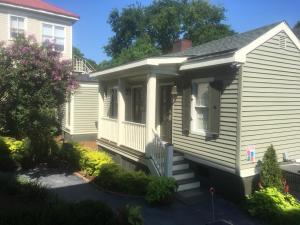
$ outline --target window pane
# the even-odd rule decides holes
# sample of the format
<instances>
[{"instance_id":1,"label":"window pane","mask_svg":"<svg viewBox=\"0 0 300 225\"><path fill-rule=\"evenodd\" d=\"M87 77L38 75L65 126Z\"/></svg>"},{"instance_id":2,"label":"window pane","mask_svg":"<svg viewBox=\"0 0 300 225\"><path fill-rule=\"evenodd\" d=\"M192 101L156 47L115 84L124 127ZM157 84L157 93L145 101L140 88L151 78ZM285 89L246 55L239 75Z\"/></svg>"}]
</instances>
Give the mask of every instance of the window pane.
<instances>
[{"instance_id":1,"label":"window pane","mask_svg":"<svg viewBox=\"0 0 300 225\"><path fill-rule=\"evenodd\" d=\"M64 38L64 27L55 26L54 35L56 37L60 38Z\"/></svg>"},{"instance_id":2,"label":"window pane","mask_svg":"<svg viewBox=\"0 0 300 225\"><path fill-rule=\"evenodd\" d=\"M18 18L14 16L11 16L11 28L14 29L18 29Z\"/></svg>"},{"instance_id":3,"label":"window pane","mask_svg":"<svg viewBox=\"0 0 300 225\"><path fill-rule=\"evenodd\" d=\"M208 84L206 83L200 83L202 84L198 84L197 87L197 88L196 105L199 106L208 106Z\"/></svg>"},{"instance_id":4,"label":"window pane","mask_svg":"<svg viewBox=\"0 0 300 225\"><path fill-rule=\"evenodd\" d=\"M51 36L51 38L53 34L52 33L52 28L53 26L52 25L44 24L43 25L43 29L42 33L43 31L43 36Z\"/></svg>"},{"instance_id":5,"label":"window pane","mask_svg":"<svg viewBox=\"0 0 300 225\"><path fill-rule=\"evenodd\" d=\"M195 125L195 129L198 130L207 130L208 128L208 108L196 108L196 112Z\"/></svg>"},{"instance_id":6,"label":"window pane","mask_svg":"<svg viewBox=\"0 0 300 225\"><path fill-rule=\"evenodd\" d=\"M24 18L20 18L19 16L18 21L18 29L20 30L24 30Z\"/></svg>"}]
</instances>

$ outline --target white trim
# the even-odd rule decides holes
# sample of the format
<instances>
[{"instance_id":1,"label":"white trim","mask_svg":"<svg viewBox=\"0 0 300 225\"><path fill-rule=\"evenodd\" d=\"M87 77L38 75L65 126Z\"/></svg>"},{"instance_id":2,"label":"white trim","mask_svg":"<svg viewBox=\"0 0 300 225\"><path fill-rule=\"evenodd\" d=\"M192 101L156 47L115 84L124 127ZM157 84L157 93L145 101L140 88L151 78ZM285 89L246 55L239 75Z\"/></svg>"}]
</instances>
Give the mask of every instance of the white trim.
<instances>
[{"instance_id":1,"label":"white trim","mask_svg":"<svg viewBox=\"0 0 300 225\"><path fill-rule=\"evenodd\" d=\"M0 3L0 6L3 6L15 8L19 9L26 10L34 12L36 12L49 15L60 17L67 19L71 19L72 20L77 21L80 19L76 17L68 16L64 15L51 12L43 10L35 9L27 7L15 5L7 3Z\"/></svg>"},{"instance_id":2,"label":"white trim","mask_svg":"<svg viewBox=\"0 0 300 225\"><path fill-rule=\"evenodd\" d=\"M69 133L72 135L76 135L89 134L97 134L97 131L93 132L89 132L75 133Z\"/></svg>"},{"instance_id":3,"label":"white trim","mask_svg":"<svg viewBox=\"0 0 300 225\"><path fill-rule=\"evenodd\" d=\"M43 38L44 34L43 36L43 25L47 25L52 26L52 39L56 39L55 38L55 27L62 27L64 30L64 50L62 51L58 51L62 54L66 54L67 50L66 52L67 40L66 41L67 33L67 26L60 24L56 23L52 23L43 21L41 21L41 41L42 45L44 43ZM52 41L54 40L50 40Z\"/></svg>"},{"instance_id":4,"label":"white trim","mask_svg":"<svg viewBox=\"0 0 300 225\"><path fill-rule=\"evenodd\" d=\"M70 120L70 133L72 133L73 135L74 129L74 104L75 106L74 102L74 98L75 100L74 94L71 94L71 105Z\"/></svg>"},{"instance_id":5,"label":"white trim","mask_svg":"<svg viewBox=\"0 0 300 225\"><path fill-rule=\"evenodd\" d=\"M248 177L253 176L259 173L260 171L261 170L256 167L254 167L252 168L240 170L240 177L245 178L243 177Z\"/></svg>"},{"instance_id":6,"label":"white trim","mask_svg":"<svg viewBox=\"0 0 300 225\"><path fill-rule=\"evenodd\" d=\"M275 27L259 37L249 44L236 52L234 56L235 61L246 61L246 55L276 35L282 31L284 31L287 35L294 43L299 50L300 50L300 43L297 37L285 22L282 22Z\"/></svg>"},{"instance_id":7,"label":"white trim","mask_svg":"<svg viewBox=\"0 0 300 225\"><path fill-rule=\"evenodd\" d=\"M184 64L180 67L180 71L193 69L200 68L217 65L233 63L234 62L236 62L234 57L232 56L229 57L221 58L214 59L216 58L210 59L204 59L203 61L199 61L191 63Z\"/></svg>"},{"instance_id":8,"label":"white trim","mask_svg":"<svg viewBox=\"0 0 300 225\"><path fill-rule=\"evenodd\" d=\"M300 159L298 159L294 160L298 163L300 163Z\"/></svg>"},{"instance_id":9,"label":"white trim","mask_svg":"<svg viewBox=\"0 0 300 225\"><path fill-rule=\"evenodd\" d=\"M120 72L121 71L135 68L143 66L157 66L165 64L178 64L182 63L187 60L187 57L163 57L161 58L150 58L140 61L131 63L124 65L119 66L109 69L97 72L90 74L90 77L95 77L105 75L112 73Z\"/></svg>"},{"instance_id":10,"label":"white trim","mask_svg":"<svg viewBox=\"0 0 300 225\"><path fill-rule=\"evenodd\" d=\"M81 84L79 80L79 86L82 87L93 87L98 88L98 84L93 83L89 84L85 83L86 84Z\"/></svg>"},{"instance_id":11,"label":"white trim","mask_svg":"<svg viewBox=\"0 0 300 225\"><path fill-rule=\"evenodd\" d=\"M24 16L21 16L13 14L8 14L8 40L13 40L13 38L11 36L11 17L16 17L23 18L24 20L24 35L26 35L28 31L28 18Z\"/></svg>"}]
</instances>

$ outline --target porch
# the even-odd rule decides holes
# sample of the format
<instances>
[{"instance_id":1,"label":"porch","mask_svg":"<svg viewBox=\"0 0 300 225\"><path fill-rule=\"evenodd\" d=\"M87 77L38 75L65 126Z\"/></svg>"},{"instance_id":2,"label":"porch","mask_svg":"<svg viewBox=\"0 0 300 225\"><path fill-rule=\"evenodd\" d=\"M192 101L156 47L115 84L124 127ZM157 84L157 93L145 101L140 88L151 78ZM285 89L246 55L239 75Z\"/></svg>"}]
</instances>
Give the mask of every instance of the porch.
<instances>
[{"instance_id":1,"label":"porch","mask_svg":"<svg viewBox=\"0 0 300 225\"><path fill-rule=\"evenodd\" d=\"M173 149L171 144L172 132L172 91L176 88L172 74L159 77L153 73L148 75L142 75L125 77L121 77L117 79L101 80L99 90L99 112L98 135L98 143L99 145L133 160L147 164L150 160L157 175L171 175Z\"/></svg>"}]
</instances>

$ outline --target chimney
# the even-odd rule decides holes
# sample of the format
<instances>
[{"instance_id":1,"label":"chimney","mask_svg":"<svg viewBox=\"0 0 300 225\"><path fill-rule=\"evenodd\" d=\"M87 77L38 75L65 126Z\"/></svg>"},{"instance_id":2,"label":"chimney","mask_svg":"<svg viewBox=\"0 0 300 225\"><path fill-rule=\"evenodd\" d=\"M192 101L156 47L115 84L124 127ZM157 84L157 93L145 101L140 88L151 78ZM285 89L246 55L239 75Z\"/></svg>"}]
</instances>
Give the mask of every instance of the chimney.
<instances>
[{"instance_id":1,"label":"chimney","mask_svg":"<svg viewBox=\"0 0 300 225\"><path fill-rule=\"evenodd\" d=\"M180 52L185 50L191 47L192 47L192 41L187 39L180 39L182 40L177 40L173 45L172 53Z\"/></svg>"}]
</instances>

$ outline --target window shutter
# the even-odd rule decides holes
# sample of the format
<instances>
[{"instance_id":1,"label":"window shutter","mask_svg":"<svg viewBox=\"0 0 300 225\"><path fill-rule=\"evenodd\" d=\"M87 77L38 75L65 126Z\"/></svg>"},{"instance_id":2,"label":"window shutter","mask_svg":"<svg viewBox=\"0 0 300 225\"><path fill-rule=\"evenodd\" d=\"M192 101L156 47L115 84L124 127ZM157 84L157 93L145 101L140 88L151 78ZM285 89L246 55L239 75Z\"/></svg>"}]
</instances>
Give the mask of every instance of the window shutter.
<instances>
[{"instance_id":1,"label":"window shutter","mask_svg":"<svg viewBox=\"0 0 300 225\"><path fill-rule=\"evenodd\" d=\"M211 82L209 86L209 119L208 128L209 132L213 133L214 134L219 134L220 120L220 100L222 88L223 85L221 81L213 81L215 82Z\"/></svg>"},{"instance_id":2,"label":"window shutter","mask_svg":"<svg viewBox=\"0 0 300 225\"><path fill-rule=\"evenodd\" d=\"M190 130L191 116L191 80L189 79L183 79L181 80L182 90L182 130L184 135L188 135Z\"/></svg>"}]
</instances>

